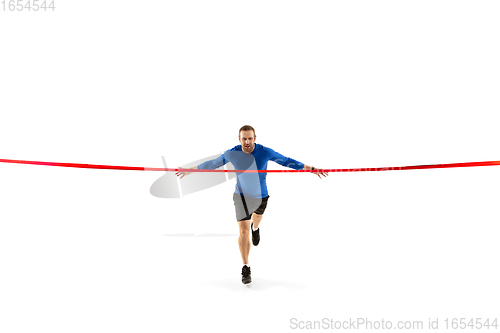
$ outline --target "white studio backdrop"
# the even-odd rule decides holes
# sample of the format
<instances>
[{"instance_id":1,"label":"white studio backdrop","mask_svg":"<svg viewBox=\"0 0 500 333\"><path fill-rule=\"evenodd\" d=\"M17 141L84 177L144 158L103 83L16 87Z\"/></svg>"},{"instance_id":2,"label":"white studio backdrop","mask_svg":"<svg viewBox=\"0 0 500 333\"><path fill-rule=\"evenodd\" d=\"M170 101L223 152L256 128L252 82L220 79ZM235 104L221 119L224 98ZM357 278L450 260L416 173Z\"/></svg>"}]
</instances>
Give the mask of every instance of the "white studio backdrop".
<instances>
[{"instance_id":1,"label":"white studio backdrop","mask_svg":"<svg viewBox=\"0 0 500 333\"><path fill-rule=\"evenodd\" d=\"M379 1L373 2L223 1L76 2L56 1L54 12L0 11L0 120L1 159L11 159L163 168L162 155L169 167L177 167L236 146L238 129L247 124L256 128L257 142L307 164L323 168L381 167L498 160L499 60L499 3L492 1ZM1 331L104 332L187 332L204 329L290 332L292 317L304 322L328 318L345 319L363 317L373 320L419 320L455 318L492 318L498 314L498 205L499 167L485 167L377 172L332 173L325 179L301 173L268 174L269 204L262 223L262 243L249 251L254 283L250 289L240 283L241 260L237 246L237 228L232 201L233 181L177 199L158 199L149 193L150 186L163 172L96 170L1 163L0 284ZM226 235L218 237L169 237L173 234ZM269 161L269 169L283 168Z\"/></svg>"}]
</instances>

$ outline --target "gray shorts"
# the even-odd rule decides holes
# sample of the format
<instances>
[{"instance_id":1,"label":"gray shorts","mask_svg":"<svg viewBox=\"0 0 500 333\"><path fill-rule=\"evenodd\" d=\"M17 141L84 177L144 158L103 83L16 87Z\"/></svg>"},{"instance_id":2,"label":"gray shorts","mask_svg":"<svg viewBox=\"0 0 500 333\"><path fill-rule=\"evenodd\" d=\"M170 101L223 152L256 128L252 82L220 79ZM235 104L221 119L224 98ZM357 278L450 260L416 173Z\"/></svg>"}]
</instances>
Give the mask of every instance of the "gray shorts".
<instances>
[{"instance_id":1,"label":"gray shorts","mask_svg":"<svg viewBox=\"0 0 500 333\"><path fill-rule=\"evenodd\" d=\"M242 220L250 220L253 213L261 215L263 214L267 206L267 203L269 196L262 198L254 198L248 197L238 193L233 193L233 200L235 208L236 216L238 222Z\"/></svg>"}]
</instances>

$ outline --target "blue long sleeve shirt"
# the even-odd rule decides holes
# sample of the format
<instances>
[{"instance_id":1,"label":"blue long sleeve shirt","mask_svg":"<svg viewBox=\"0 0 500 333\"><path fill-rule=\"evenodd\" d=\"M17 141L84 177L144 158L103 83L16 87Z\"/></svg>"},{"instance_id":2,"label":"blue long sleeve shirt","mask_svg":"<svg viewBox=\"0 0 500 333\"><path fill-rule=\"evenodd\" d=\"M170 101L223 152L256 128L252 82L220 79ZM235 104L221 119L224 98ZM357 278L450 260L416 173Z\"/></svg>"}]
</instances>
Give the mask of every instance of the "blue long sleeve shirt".
<instances>
[{"instance_id":1,"label":"blue long sleeve shirt","mask_svg":"<svg viewBox=\"0 0 500 333\"><path fill-rule=\"evenodd\" d=\"M226 151L217 158L203 163L197 166L198 169L216 169L224 165L230 161L236 170L267 170L267 164L269 160L273 161L283 166L298 170L304 169L304 163L285 156L277 152L270 148L255 143L254 150L248 154L242 151L241 145L236 146ZM267 173L237 173L237 182L235 188L235 193L239 193L252 198L265 198L268 194L266 181Z\"/></svg>"}]
</instances>

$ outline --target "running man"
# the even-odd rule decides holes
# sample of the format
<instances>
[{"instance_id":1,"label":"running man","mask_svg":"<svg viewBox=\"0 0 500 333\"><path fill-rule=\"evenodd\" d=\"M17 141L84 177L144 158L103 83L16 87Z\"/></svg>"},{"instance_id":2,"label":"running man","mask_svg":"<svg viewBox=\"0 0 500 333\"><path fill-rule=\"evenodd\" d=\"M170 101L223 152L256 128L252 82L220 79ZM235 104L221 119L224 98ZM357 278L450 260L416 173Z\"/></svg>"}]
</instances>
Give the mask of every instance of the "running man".
<instances>
[{"instance_id":1,"label":"running man","mask_svg":"<svg viewBox=\"0 0 500 333\"><path fill-rule=\"evenodd\" d=\"M251 245L249 239L250 229L252 233L252 242L254 246L258 246L260 239L260 232L259 228L269 197L266 182L267 173L247 173L237 173L237 181L233 198L236 214L236 219L239 225L239 236L238 241L240 253L243 261L242 276L242 283L247 284L251 283L251 273L248 259ZM283 166L298 170L315 170L315 168L280 154L270 148L255 143L256 137L254 127L246 125L239 129L239 140L241 144L226 151L217 158L203 163L190 169L216 169L231 161L236 170L267 170L267 164L269 160L273 161ZM320 178L328 176L328 172L312 172ZM181 178L191 173L189 172L177 172L176 176Z\"/></svg>"}]
</instances>

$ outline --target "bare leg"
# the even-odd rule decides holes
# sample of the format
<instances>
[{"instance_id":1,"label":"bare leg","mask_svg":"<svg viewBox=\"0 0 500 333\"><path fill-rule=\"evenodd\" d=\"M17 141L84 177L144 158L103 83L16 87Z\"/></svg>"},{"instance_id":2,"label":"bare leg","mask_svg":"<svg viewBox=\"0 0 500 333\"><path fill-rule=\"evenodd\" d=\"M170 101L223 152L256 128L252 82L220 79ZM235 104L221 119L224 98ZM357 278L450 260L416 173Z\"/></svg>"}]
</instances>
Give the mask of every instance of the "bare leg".
<instances>
[{"instance_id":1,"label":"bare leg","mask_svg":"<svg viewBox=\"0 0 500 333\"><path fill-rule=\"evenodd\" d=\"M249 237L250 233L250 226L251 220L242 220L238 222L239 226L239 232L240 230L238 241L240 252L243 262L243 264L248 264L248 260L251 244Z\"/></svg>"},{"instance_id":2,"label":"bare leg","mask_svg":"<svg viewBox=\"0 0 500 333\"><path fill-rule=\"evenodd\" d=\"M252 217L253 225L254 229L257 229L262 219L263 215L254 213L253 212Z\"/></svg>"}]
</instances>

